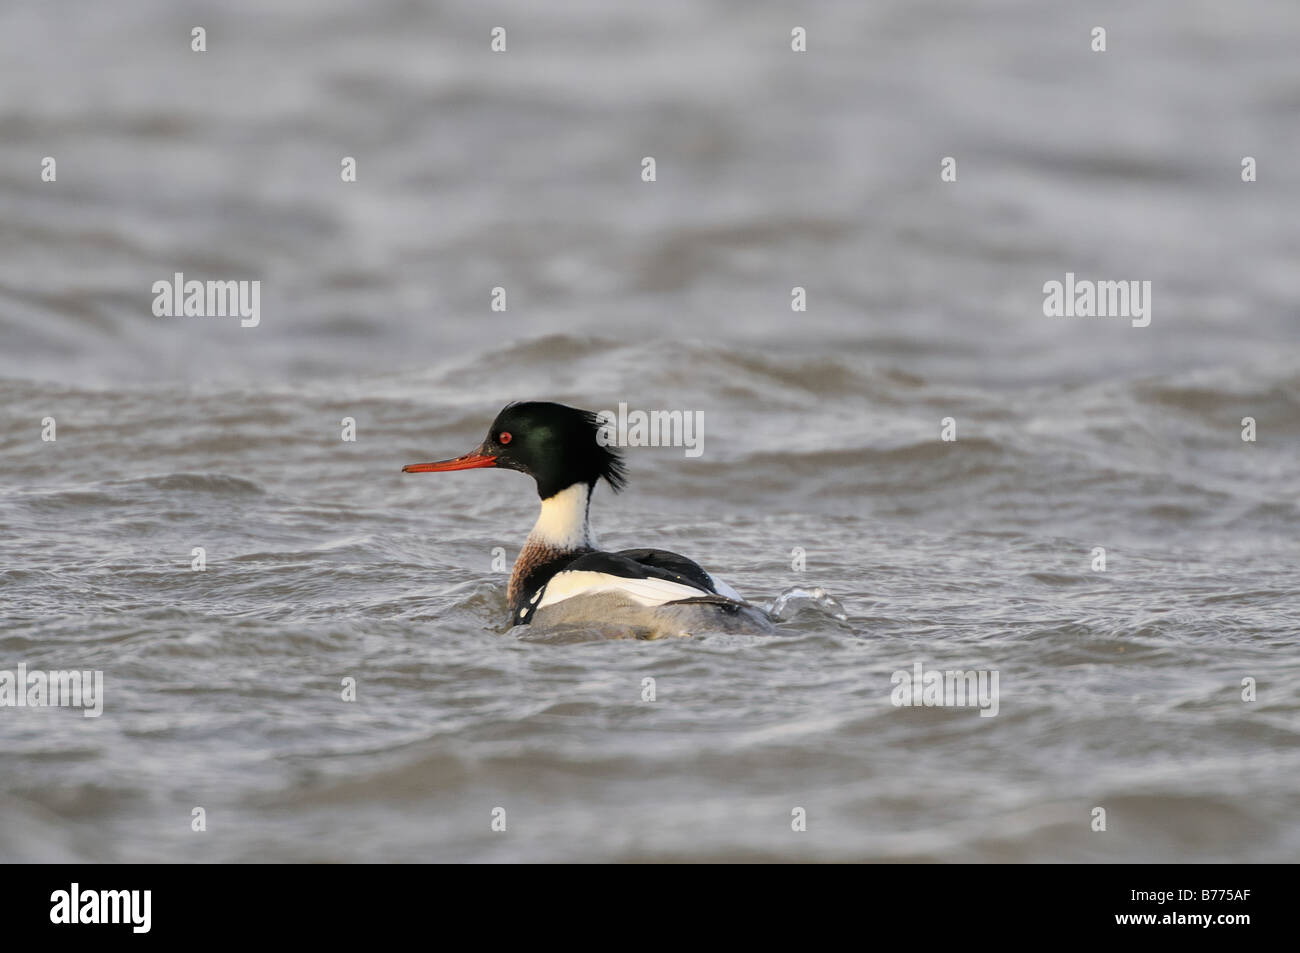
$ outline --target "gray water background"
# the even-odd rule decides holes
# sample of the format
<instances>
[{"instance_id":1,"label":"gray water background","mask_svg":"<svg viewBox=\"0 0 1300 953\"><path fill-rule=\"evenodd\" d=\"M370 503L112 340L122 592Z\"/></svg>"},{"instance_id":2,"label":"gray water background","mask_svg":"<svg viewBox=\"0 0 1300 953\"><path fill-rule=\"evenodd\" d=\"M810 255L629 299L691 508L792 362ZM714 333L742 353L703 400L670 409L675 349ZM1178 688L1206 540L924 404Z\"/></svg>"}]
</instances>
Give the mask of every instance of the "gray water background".
<instances>
[{"instance_id":1,"label":"gray water background","mask_svg":"<svg viewBox=\"0 0 1300 953\"><path fill-rule=\"evenodd\" d=\"M0 668L102 669L106 713L0 708L0 859L11 861L425 861L586 860L1287 861L1300 847L1297 478L1300 450L1299 8L1292 2L1033 3L515 2L9 2L0 14ZM513 559L537 506L525 477L487 472L404 478L400 465L467 451L508 399L703 411L706 451L631 450L629 491L597 494L592 517L607 546L661 546L691 555L760 603L795 585L824 587L847 607L847 623L808 612L773 639L701 635L687 641L538 643L505 632L504 574L492 568L497 546ZM263 323L153 316L151 285L179 271L192 278L261 280ZM1152 322L1043 316L1042 284L1065 276L1153 282ZM925 667L999 671L1000 714L891 705L891 672ZM340 181L341 156L358 158L358 182ZM508 52L489 52L491 27L507 28ZM192 26L207 27L208 53L190 51ZM57 158L58 182L40 182L41 157ZM808 53L790 52L793 26L808 29ZM508 289L508 312L488 309L493 286ZM790 311L791 287L807 288L808 312ZM1108 28L1108 52L1088 48L1095 25ZM958 181L940 182L942 157L957 158ZM208 571L190 572L192 547L207 549ZM1259 182L1240 181L1246 155L1258 159ZM339 440L342 417L357 419L357 442ZM357 702L339 700L342 678L358 680ZM645 155L657 158L658 181L640 181ZM40 440L43 417L57 418L57 442ZM1256 418L1258 441L1241 441L1242 417ZM207 833L190 830L194 806L207 810ZM959 440L937 439L952 415Z\"/></svg>"}]
</instances>

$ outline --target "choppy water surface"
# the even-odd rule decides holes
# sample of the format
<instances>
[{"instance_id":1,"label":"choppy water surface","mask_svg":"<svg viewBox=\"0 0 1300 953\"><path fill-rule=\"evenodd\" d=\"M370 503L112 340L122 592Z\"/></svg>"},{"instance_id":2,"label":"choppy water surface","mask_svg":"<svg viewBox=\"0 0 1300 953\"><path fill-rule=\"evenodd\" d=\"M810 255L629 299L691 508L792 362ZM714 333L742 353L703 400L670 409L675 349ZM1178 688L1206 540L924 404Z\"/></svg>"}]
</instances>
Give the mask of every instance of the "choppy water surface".
<instances>
[{"instance_id":1,"label":"choppy water surface","mask_svg":"<svg viewBox=\"0 0 1300 953\"><path fill-rule=\"evenodd\" d=\"M1064 13L1025 1L991 5L811 3L794 22L780 4L670 3L612 13L605 4L223 4L184 16L161 2L8 5L0 23L0 669L102 669L105 713L0 708L0 859L36 861L658 860L1257 861L1294 859L1300 846L1300 544L1296 537L1300 433L1297 184L1280 169L1300 154L1293 3L1157 3ZM510 398L703 411L705 454L632 449L627 493L598 492L592 514L604 545L665 547L691 555L760 603L793 586L823 587L846 607L847 621L806 611L770 639L702 634L682 641L535 641L503 631L505 572L535 515L531 481L500 471L402 476L401 464L467 451ZM174 274L263 281L263 324L152 316L150 285ZM1043 317L1041 287L1065 275L1153 281L1153 322ZM999 714L891 705L891 674L915 665L999 672ZM1109 26L1111 51L1092 55L1085 40L1095 18ZM188 51L190 20L208 25L209 53ZM487 53L488 28L508 27L509 53ZM790 27L809 29L809 53L789 53ZM358 157L358 182L338 181L339 156ZM937 181L941 156L958 157L958 182ZM1259 159L1260 182L1240 182L1241 156ZM42 156L58 158L57 183L38 181ZM657 156L659 181L639 181L643 155ZM789 311L794 285L808 288L809 311ZM495 285L508 288L507 313L487 308ZM208 832L190 832L193 807L207 809ZM343 416L357 420L357 442L339 440ZM939 441L940 419L952 416L959 439ZM341 679L357 679L357 701L340 700ZM807 810L807 832L791 831L792 808Z\"/></svg>"}]
</instances>

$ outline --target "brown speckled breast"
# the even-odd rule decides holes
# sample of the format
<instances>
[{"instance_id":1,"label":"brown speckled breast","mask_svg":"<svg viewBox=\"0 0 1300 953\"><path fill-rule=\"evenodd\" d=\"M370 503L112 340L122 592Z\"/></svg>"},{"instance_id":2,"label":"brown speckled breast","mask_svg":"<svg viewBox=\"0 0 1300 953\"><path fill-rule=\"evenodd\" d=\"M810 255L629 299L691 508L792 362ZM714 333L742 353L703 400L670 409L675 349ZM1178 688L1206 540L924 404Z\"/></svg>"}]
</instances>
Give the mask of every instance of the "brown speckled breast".
<instances>
[{"instance_id":1,"label":"brown speckled breast","mask_svg":"<svg viewBox=\"0 0 1300 953\"><path fill-rule=\"evenodd\" d=\"M508 587L507 594L513 616L525 604L528 596L543 584L557 571L577 556L594 551L589 547L572 550L565 550L529 539L526 543L514 565Z\"/></svg>"}]
</instances>

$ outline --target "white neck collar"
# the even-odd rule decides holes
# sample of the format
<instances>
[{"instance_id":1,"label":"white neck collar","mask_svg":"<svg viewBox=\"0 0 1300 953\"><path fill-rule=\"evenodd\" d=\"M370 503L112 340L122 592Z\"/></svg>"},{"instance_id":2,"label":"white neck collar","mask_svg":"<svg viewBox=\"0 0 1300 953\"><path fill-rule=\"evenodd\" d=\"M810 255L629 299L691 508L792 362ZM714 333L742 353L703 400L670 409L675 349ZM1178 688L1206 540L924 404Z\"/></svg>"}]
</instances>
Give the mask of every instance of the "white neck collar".
<instances>
[{"instance_id":1,"label":"white neck collar","mask_svg":"<svg viewBox=\"0 0 1300 953\"><path fill-rule=\"evenodd\" d=\"M528 538L529 543L536 543L566 551L597 547L595 539L589 528L588 515L591 488L587 484L577 483L542 501L540 514Z\"/></svg>"}]
</instances>

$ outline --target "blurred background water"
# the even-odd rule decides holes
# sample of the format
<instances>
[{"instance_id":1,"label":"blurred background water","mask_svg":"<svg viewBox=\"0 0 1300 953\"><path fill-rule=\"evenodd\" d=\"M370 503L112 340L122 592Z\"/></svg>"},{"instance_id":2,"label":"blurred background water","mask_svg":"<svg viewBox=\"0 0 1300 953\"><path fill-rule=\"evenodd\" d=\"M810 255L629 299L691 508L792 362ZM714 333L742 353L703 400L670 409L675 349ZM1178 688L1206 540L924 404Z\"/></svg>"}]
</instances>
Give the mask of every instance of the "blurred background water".
<instances>
[{"instance_id":1,"label":"blurred background water","mask_svg":"<svg viewBox=\"0 0 1300 953\"><path fill-rule=\"evenodd\" d=\"M106 713L0 708L0 859L117 861L890 860L987 861L1276 861L1300 847L1297 472L1300 462L1299 187L1300 9L1289 0L1088 4L909 2L503 2L7 2L0 25L0 668L103 669ZM497 546L512 560L535 514L532 484L516 473L402 477L401 464L469 450L505 401L531 398L704 412L706 452L631 450L629 492L597 495L592 515L605 545L668 547L696 558L760 603L791 586L823 586L847 607L846 623L808 612L775 637L541 644L503 632L505 574L492 567ZM890 675L915 664L1000 672L1000 714L892 706ZM1153 282L1152 321L1044 317L1042 285L1065 276ZM154 317L152 283L185 277L262 281L262 320ZM1259 182L1241 182L1242 157L1257 158ZM1108 52L1090 51L1092 27L1108 29ZM340 181L341 157L357 158L357 182ZM808 311L790 311L792 287L807 288ZM207 29L207 53L190 51L192 27ZM957 159L957 182L940 182L942 157ZM193 807L207 809L208 832L190 832ZM356 443L339 440L342 417L357 419ZM507 29L507 53L488 48L494 26ZM657 182L641 181L641 157L656 157ZM790 51L793 27L807 29L808 52ZM40 181L42 157L57 159L57 182ZM189 571L194 546L207 549L207 572ZM489 310L494 286L507 289L508 311ZM508 831L490 831L492 808L507 809ZM344 677L357 679L357 702L339 700ZM1242 417L1256 418L1258 441L1242 442ZM792 808L807 810L807 832L791 831ZM950 415L959 440L937 439Z\"/></svg>"}]
</instances>

